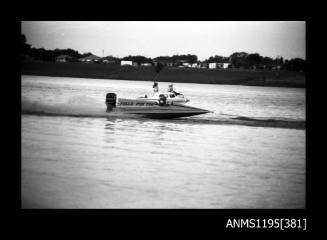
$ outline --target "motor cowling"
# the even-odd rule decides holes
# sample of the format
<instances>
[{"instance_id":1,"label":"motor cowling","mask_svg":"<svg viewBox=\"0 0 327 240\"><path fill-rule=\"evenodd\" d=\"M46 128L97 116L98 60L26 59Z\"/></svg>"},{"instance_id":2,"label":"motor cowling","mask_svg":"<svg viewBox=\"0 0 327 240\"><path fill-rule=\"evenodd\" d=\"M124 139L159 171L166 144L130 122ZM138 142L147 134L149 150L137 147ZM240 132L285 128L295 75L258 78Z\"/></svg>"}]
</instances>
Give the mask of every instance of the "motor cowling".
<instances>
[{"instance_id":1,"label":"motor cowling","mask_svg":"<svg viewBox=\"0 0 327 240\"><path fill-rule=\"evenodd\" d=\"M111 109L115 107L116 107L116 101L117 95L114 93L107 93L106 96L106 102L105 102L107 106L107 111L113 110Z\"/></svg>"}]
</instances>

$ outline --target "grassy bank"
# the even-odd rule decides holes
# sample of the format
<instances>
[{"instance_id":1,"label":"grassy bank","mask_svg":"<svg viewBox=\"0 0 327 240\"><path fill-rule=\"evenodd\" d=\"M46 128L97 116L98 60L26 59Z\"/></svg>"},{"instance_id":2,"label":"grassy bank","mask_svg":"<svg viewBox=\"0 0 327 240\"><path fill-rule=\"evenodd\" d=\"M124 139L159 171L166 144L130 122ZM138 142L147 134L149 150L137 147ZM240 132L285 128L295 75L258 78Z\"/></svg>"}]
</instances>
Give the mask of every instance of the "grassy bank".
<instances>
[{"instance_id":1,"label":"grassy bank","mask_svg":"<svg viewBox=\"0 0 327 240\"><path fill-rule=\"evenodd\" d=\"M259 70L255 71L251 70L225 69L204 69L182 68L164 68L157 79L158 81L173 82L198 83L213 84L229 84L240 85L263 86L290 87L305 87L305 74L303 73L288 71L281 71L278 73L275 71L267 71ZM35 61L22 61L21 73L27 75L36 75L85 78L118 79L125 80L135 80L152 81L156 74L153 67L140 67L124 66L104 64L90 64L70 62L70 63L51 62Z\"/></svg>"}]
</instances>

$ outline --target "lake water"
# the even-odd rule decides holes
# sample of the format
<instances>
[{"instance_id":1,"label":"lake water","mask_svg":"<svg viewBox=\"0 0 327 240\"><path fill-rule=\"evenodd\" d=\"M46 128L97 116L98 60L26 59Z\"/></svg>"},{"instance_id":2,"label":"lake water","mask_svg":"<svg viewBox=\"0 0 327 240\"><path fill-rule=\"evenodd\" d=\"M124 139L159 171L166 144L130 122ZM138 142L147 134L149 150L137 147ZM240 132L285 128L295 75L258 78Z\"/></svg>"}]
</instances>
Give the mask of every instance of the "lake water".
<instances>
[{"instance_id":1,"label":"lake water","mask_svg":"<svg viewBox=\"0 0 327 240\"><path fill-rule=\"evenodd\" d=\"M21 121L22 127L21 188L23 208L219 208L305 208L305 89L177 83L173 86L191 100L187 105L214 111L213 113L173 120L155 120L122 116L111 116L105 112L105 93L112 92L123 98L132 98L152 94L152 82L33 76L22 76L22 112ZM160 82L159 87L167 88L169 83Z\"/></svg>"}]
</instances>

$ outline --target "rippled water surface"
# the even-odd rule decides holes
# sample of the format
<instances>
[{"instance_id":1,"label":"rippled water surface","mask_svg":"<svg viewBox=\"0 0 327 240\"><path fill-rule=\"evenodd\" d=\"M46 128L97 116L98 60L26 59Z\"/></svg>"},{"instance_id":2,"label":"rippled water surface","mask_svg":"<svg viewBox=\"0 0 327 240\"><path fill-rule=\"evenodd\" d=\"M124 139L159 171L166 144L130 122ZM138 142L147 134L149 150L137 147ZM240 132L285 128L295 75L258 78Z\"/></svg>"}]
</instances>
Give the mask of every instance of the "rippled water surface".
<instances>
[{"instance_id":1,"label":"rippled water surface","mask_svg":"<svg viewBox=\"0 0 327 240\"><path fill-rule=\"evenodd\" d=\"M305 208L305 89L177 83L174 86L192 101L188 105L215 111L213 113L175 120L156 120L118 116L111 116L105 113L105 93L114 92L120 97L135 98L152 92L152 82L29 76L22 76L22 206L30 208ZM167 87L169 83L159 83L159 87Z\"/></svg>"}]
</instances>

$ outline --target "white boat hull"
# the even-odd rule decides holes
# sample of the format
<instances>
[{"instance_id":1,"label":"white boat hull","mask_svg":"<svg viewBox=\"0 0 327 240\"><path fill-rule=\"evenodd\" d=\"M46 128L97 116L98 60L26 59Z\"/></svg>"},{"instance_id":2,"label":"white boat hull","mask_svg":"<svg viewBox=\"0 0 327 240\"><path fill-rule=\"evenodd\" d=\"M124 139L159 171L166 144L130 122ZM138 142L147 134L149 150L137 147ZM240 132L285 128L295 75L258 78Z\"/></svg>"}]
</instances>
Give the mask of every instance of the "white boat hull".
<instances>
[{"instance_id":1,"label":"white boat hull","mask_svg":"<svg viewBox=\"0 0 327 240\"><path fill-rule=\"evenodd\" d=\"M209 113L211 112L203 109L191 107L189 106L173 104L175 105L170 105L166 104L168 105L162 106L157 105L145 107L122 106L117 106L114 110L114 111L118 111L130 114L137 115L149 118L166 119L185 117L203 114Z\"/></svg>"},{"instance_id":2,"label":"white boat hull","mask_svg":"<svg viewBox=\"0 0 327 240\"><path fill-rule=\"evenodd\" d=\"M111 112L116 112L136 115L148 118L167 119L185 117L203 114L210 113L210 111L202 109L184 105L184 104L173 103L169 103L156 100L152 101L143 99L127 99L119 98L116 106L116 100L115 95L110 93L109 100L106 101L107 107L107 111L110 115Z\"/></svg>"}]
</instances>

